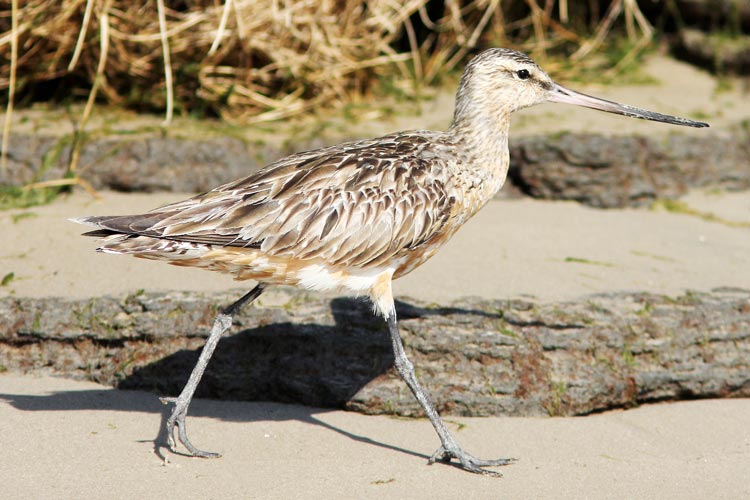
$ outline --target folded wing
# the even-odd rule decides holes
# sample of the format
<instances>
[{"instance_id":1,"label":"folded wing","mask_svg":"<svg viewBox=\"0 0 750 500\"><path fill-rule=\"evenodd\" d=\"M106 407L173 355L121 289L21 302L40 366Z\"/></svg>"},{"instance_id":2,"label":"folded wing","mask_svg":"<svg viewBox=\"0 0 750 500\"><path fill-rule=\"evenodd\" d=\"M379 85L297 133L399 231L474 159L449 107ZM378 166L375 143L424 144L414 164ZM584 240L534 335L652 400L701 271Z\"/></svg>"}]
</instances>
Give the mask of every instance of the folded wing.
<instances>
[{"instance_id":1,"label":"folded wing","mask_svg":"<svg viewBox=\"0 0 750 500\"><path fill-rule=\"evenodd\" d=\"M429 241L449 221L455 200L450 194L450 180L444 167L426 147L427 142L411 141L404 134L313 151L284 158L252 176L227 184L206 193L140 215L105 217L90 217L79 220L116 234L129 234L208 245L257 248L271 256L318 260L331 264L360 267L382 264ZM102 231L94 231L91 235L102 236Z\"/></svg>"}]
</instances>

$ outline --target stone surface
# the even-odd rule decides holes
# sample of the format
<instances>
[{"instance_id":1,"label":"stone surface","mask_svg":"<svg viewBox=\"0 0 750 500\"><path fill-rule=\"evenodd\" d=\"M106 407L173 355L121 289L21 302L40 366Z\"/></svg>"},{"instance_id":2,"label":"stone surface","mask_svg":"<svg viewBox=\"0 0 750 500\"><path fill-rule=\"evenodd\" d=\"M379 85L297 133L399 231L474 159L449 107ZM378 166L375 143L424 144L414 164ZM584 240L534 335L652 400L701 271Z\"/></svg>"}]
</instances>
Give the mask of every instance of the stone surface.
<instances>
[{"instance_id":1,"label":"stone surface","mask_svg":"<svg viewBox=\"0 0 750 500\"><path fill-rule=\"evenodd\" d=\"M750 290L721 289L708 293L690 293L679 297L617 293L558 303L537 303L526 301L463 299L447 307L432 307L406 298L397 307L406 348L423 383L432 393L440 411L449 415L574 415L649 402L689 398L750 396ZM393 360L383 321L372 317L370 304L360 300L328 298L282 289L271 304L247 308L235 320L234 333L221 341L197 393L199 397L244 400L267 400L352 409L368 413L419 414L419 407L392 367ZM86 300L5 298L0 301L0 368L14 372L55 374L176 395L188 377L219 304L229 303L236 297L229 295L207 297L193 293L169 293Z\"/></svg>"},{"instance_id":2,"label":"stone surface","mask_svg":"<svg viewBox=\"0 0 750 500\"><path fill-rule=\"evenodd\" d=\"M520 139L511 143L511 162L510 179L522 192L537 198L575 200L590 206L606 208L648 205L658 198L677 198L691 188L708 186L732 190L749 189L750 182L750 130L739 128L730 136L708 134L704 137L691 137L679 134L672 134L660 139L653 139L640 136L619 136L605 137L601 135L564 133L556 136L539 136Z\"/></svg>"},{"instance_id":3,"label":"stone surface","mask_svg":"<svg viewBox=\"0 0 750 500\"><path fill-rule=\"evenodd\" d=\"M572 133L533 136L510 139L511 167L508 185L500 192L500 196L514 196L520 192L537 198L575 200L596 207L644 206L658 198L673 198L685 193L691 187L713 186L728 189L749 189L750 183L750 129L739 125L728 132L691 136L676 133L658 138L634 135L618 136ZM124 139L112 137L91 142L82 147L80 174L97 189L112 189L125 192L146 191L201 192L251 173L267 163L292 152L269 144L247 144L239 139L223 137L202 140L152 137ZM21 185L32 181L58 179L64 175L69 153L68 138L12 136L8 171L4 176L0 172L0 184ZM301 150L321 145L295 143L295 149Z\"/></svg>"},{"instance_id":4,"label":"stone surface","mask_svg":"<svg viewBox=\"0 0 750 500\"><path fill-rule=\"evenodd\" d=\"M694 29L685 29L680 31L671 44L674 55L684 60L722 74L731 73L729 74L746 75L750 74L750 35L744 34L737 34L730 36L725 33L708 33Z\"/></svg>"},{"instance_id":5,"label":"stone surface","mask_svg":"<svg viewBox=\"0 0 750 500\"><path fill-rule=\"evenodd\" d=\"M82 148L79 163L79 174L97 189L110 189L129 192L137 191L152 192L158 191L197 192L208 190L224 182L247 175L265 164L265 158L282 156L282 151L260 145L248 146L239 139L225 137L204 140L172 138L142 137L130 138L110 137L87 142ZM14 135L9 142L8 172L4 175L0 172L0 184L21 185L32 182L64 177L71 150L69 136L60 137L23 135Z\"/></svg>"}]
</instances>

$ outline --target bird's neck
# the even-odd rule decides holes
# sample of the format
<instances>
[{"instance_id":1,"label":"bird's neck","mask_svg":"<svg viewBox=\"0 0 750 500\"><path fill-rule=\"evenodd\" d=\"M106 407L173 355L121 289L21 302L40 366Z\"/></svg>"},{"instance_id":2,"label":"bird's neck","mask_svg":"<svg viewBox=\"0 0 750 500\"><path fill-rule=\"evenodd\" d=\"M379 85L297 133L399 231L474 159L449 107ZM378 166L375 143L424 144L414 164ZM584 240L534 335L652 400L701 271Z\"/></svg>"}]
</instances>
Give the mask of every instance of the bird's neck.
<instances>
[{"instance_id":1,"label":"bird's neck","mask_svg":"<svg viewBox=\"0 0 750 500\"><path fill-rule=\"evenodd\" d=\"M461 114L457 113L451 126L446 133L456 145L458 149L463 152L462 157L461 168L481 179L487 191L486 196L491 197L502 187L508 172L509 160L508 146L509 114L487 112L486 110L479 110L473 114L466 110Z\"/></svg>"}]
</instances>

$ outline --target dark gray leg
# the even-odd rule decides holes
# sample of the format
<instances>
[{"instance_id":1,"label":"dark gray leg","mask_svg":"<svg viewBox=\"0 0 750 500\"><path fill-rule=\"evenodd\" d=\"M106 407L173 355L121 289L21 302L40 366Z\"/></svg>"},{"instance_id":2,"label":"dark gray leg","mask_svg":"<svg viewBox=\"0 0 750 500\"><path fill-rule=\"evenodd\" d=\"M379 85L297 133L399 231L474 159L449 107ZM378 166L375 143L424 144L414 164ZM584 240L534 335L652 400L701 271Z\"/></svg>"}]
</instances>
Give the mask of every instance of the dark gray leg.
<instances>
[{"instance_id":1,"label":"dark gray leg","mask_svg":"<svg viewBox=\"0 0 750 500\"><path fill-rule=\"evenodd\" d=\"M441 441L441 447L430 457L429 464L433 463L438 460L448 462L453 458L458 459L462 468L471 472L496 476L501 476L497 472L486 470L481 467L506 465L515 461L514 459L480 460L462 450L444 424L436 410L429 395L421 386L416 378L413 366L406 355L398 329L396 316L394 312L387 316L386 320L391 338L396 368L420 404L436 431Z\"/></svg>"},{"instance_id":2,"label":"dark gray leg","mask_svg":"<svg viewBox=\"0 0 750 500\"><path fill-rule=\"evenodd\" d=\"M191 444L187 436L186 425L186 417L190 403L207 365L221 337L232 326L232 316L244 305L256 299L263 291L265 285L259 284L256 287L218 314L213 325L208 338L187 383L178 397L164 397L159 399L165 404L171 403L175 404L170 417L167 421L167 427L168 445L172 451L176 451L176 443L174 435L175 428L177 428L179 440L187 449L190 455L205 458L211 458L220 457L219 453L210 452L199 450Z\"/></svg>"}]
</instances>

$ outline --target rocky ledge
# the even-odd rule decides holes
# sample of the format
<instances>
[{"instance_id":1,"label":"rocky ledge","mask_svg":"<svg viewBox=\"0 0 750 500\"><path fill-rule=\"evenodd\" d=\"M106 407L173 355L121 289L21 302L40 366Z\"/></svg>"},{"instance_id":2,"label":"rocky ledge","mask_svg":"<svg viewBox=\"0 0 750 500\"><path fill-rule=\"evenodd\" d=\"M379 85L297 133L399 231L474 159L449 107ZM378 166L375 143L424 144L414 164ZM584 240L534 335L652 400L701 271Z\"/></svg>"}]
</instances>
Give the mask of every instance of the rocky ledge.
<instances>
[{"instance_id":1,"label":"rocky ledge","mask_svg":"<svg viewBox=\"0 0 750 500\"><path fill-rule=\"evenodd\" d=\"M500 192L501 197L520 193L543 199L575 200L591 206L608 208L647 205L657 199L678 197L691 188L708 186L731 190L750 189L750 129L745 122L722 132L712 132L696 136L677 133L656 137L568 133L511 139L511 164L508 185ZM269 144L247 143L237 138L184 139L165 137L118 137L90 139L82 148L80 160L80 175L96 188L130 192L147 191L203 192L221 184L250 174L267 163L292 152ZM15 135L10 142L8 170L0 174L0 184L21 185L34 181L57 179L65 176L70 150L69 137L57 138L32 135ZM312 142L295 146L301 150L323 145Z\"/></svg>"},{"instance_id":2,"label":"rocky ledge","mask_svg":"<svg viewBox=\"0 0 750 500\"><path fill-rule=\"evenodd\" d=\"M578 301L543 304L525 300L486 300L466 298L441 308L409 299L398 301L400 324L408 352L424 385L431 391L442 413L457 415L575 415L657 401L691 398L750 396L750 289L717 289L707 293L689 293L678 297L621 293L594 296ZM343 407L368 413L419 415L419 407L396 373L385 327L365 301L315 296L282 288L272 302L249 307L236 317L233 333L222 340L198 390L198 397L243 400L268 400L328 407ZM0 367L3 371L49 373L93 380L122 388L151 390L160 394L177 394L189 375L219 304L228 303L237 297L226 295L208 297L194 293L142 294L86 300L5 298L0 301Z\"/></svg>"}]
</instances>

